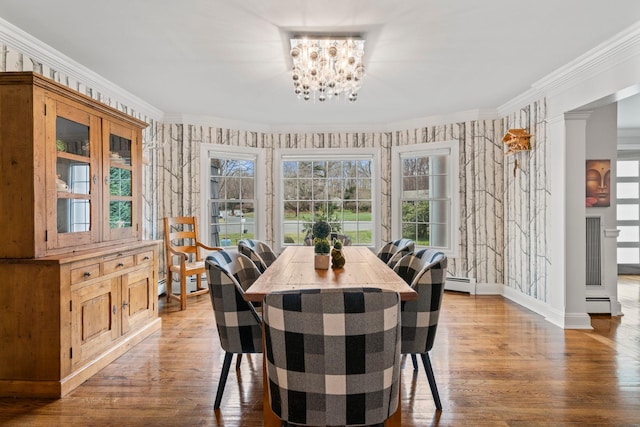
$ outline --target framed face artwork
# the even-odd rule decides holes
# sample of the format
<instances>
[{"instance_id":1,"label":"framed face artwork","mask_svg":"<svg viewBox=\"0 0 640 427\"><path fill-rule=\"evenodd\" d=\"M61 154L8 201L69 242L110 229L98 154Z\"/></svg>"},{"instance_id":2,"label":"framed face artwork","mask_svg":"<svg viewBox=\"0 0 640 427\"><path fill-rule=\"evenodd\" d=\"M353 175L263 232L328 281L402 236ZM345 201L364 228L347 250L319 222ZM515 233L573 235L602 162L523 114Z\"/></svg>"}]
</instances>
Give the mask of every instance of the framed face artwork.
<instances>
[{"instance_id":1,"label":"framed face artwork","mask_svg":"<svg viewBox=\"0 0 640 427\"><path fill-rule=\"evenodd\" d=\"M586 193L586 198L585 203L586 207L606 207L610 206L610 160L606 159L602 160L586 160L586 181L585 185Z\"/></svg>"}]
</instances>

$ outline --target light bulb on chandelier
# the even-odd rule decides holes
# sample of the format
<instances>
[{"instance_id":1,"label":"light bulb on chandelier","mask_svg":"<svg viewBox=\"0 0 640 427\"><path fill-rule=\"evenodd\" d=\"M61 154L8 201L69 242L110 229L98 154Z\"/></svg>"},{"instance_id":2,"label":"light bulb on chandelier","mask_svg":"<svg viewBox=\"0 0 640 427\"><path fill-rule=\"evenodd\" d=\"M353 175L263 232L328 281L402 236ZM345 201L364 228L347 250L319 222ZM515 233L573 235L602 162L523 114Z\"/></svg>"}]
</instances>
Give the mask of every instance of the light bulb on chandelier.
<instances>
[{"instance_id":1,"label":"light bulb on chandelier","mask_svg":"<svg viewBox=\"0 0 640 427\"><path fill-rule=\"evenodd\" d=\"M294 93L300 98L305 100L316 99L321 102L338 98L343 94L351 103L356 101L365 71L362 61L364 53L364 40L360 39L302 38L298 37L290 40L291 44L290 54L293 61L292 77L294 86Z\"/></svg>"}]
</instances>

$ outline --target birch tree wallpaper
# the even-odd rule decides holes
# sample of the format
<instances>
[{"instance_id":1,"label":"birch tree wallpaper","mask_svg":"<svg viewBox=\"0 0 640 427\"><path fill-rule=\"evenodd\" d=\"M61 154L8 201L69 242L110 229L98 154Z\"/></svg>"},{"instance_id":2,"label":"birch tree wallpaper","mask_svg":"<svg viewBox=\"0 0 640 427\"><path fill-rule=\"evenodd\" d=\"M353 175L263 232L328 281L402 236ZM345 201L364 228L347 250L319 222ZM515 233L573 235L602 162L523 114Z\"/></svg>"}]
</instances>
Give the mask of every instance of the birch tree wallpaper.
<instances>
[{"instance_id":1,"label":"birch tree wallpaper","mask_svg":"<svg viewBox=\"0 0 640 427\"><path fill-rule=\"evenodd\" d=\"M143 133L143 194L144 238L162 239L162 217L200 214L200 147L202 143L218 145L262 148L266 154L266 193L264 199L267 243L274 244L274 151L281 148L364 148L380 150L381 168L381 210L380 233L383 242L400 236L391 236L391 150L394 146L429 143L454 140L459 142L460 222L459 257L450 260L448 268L450 275L475 278L478 283L503 284L535 299L546 301L550 261L547 244L549 229L548 207L550 193L547 169L546 104L543 98L501 119L467 121L392 132L364 133L263 133L202 126L197 124L164 122L142 115L116 100L105 96L95 89L61 74L47 65L33 60L9 45L0 45L0 71L34 71L148 123ZM505 158L501 139L508 128L525 128L533 135L531 151L518 154L519 167L513 175L515 157Z\"/></svg>"}]
</instances>

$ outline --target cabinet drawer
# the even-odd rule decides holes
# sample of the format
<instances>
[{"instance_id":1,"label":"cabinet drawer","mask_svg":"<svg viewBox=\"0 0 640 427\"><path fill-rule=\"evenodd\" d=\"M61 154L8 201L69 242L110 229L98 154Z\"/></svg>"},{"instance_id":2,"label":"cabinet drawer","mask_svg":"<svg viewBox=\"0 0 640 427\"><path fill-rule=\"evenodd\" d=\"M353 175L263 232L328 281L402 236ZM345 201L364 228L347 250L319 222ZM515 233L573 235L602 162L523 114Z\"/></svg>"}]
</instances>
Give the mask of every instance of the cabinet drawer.
<instances>
[{"instance_id":1,"label":"cabinet drawer","mask_svg":"<svg viewBox=\"0 0 640 427\"><path fill-rule=\"evenodd\" d=\"M75 284L79 283L99 277L100 273L100 264L98 263L88 265L72 269L71 272L71 284Z\"/></svg>"},{"instance_id":2,"label":"cabinet drawer","mask_svg":"<svg viewBox=\"0 0 640 427\"><path fill-rule=\"evenodd\" d=\"M150 262L154 259L153 258L154 251L150 250L152 251L146 251L135 255L135 259L136 265L144 264L145 263Z\"/></svg>"},{"instance_id":3,"label":"cabinet drawer","mask_svg":"<svg viewBox=\"0 0 640 427\"><path fill-rule=\"evenodd\" d=\"M134 255L129 255L127 256L123 256L108 260L104 260L104 274L106 275L118 271L120 271L133 266L134 264Z\"/></svg>"}]
</instances>

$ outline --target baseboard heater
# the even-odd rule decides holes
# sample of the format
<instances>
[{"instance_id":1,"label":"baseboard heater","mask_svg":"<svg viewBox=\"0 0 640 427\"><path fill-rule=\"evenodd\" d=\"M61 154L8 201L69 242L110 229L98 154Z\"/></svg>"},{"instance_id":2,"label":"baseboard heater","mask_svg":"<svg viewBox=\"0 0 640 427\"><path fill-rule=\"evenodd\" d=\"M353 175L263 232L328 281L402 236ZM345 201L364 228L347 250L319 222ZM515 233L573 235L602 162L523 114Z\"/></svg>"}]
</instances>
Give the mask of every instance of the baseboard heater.
<instances>
[{"instance_id":1,"label":"baseboard heater","mask_svg":"<svg viewBox=\"0 0 640 427\"><path fill-rule=\"evenodd\" d=\"M165 278L158 280L158 295L162 295L162 294L166 293L167 289L166 280Z\"/></svg>"},{"instance_id":2,"label":"baseboard heater","mask_svg":"<svg viewBox=\"0 0 640 427\"><path fill-rule=\"evenodd\" d=\"M166 278L158 280L158 295L161 295L167 292L167 283ZM191 288L195 289L195 285L197 280L197 276L189 276L187 279L187 288L192 287ZM204 274L201 278L201 283L206 284L206 277ZM177 286L178 282L177 280L174 280L174 285ZM176 289L179 289L179 287L174 287L174 292L176 292Z\"/></svg>"},{"instance_id":3,"label":"baseboard heater","mask_svg":"<svg viewBox=\"0 0 640 427\"><path fill-rule=\"evenodd\" d=\"M462 292L467 292L471 294L471 295L475 295L476 291L476 279L474 278L447 276L445 283L445 290L448 290Z\"/></svg>"},{"instance_id":4,"label":"baseboard heater","mask_svg":"<svg viewBox=\"0 0 640 427\"><path fill-rule=\"evenodd\" d=\"M609 297L586 297L586 309L587 313L594 314L604 314L611 313L611 303Z\"/></svg>"}]
</instances>

